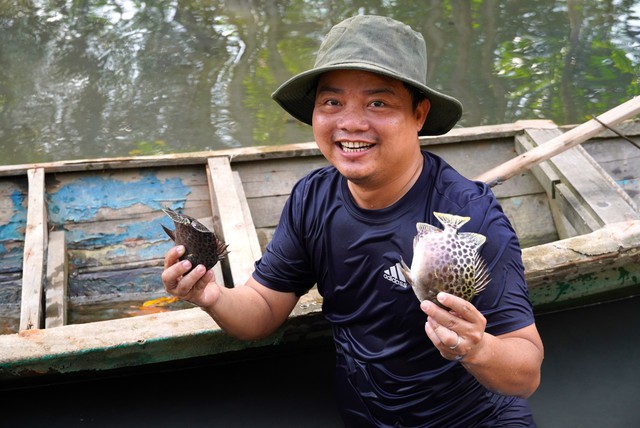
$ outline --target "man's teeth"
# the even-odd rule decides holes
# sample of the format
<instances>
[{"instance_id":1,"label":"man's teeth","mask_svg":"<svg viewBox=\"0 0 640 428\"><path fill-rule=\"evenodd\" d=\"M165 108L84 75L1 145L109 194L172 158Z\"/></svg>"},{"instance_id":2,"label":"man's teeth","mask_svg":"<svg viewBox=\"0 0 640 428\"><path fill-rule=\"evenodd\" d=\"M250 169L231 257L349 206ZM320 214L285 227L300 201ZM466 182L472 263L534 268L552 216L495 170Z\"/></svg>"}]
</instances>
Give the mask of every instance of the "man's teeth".
<instances>
[{"instance_id":1,"label":"man's teeth","mask_svg":"<svg viewBox=\"0 0 640 428\"><path fill-rule=\"evenodd\" d=\"M362 142L341 142L341 146L343 151L348 152L355 152L364 151L371 147L373 145Z\"/></svg>"}]
</instances>

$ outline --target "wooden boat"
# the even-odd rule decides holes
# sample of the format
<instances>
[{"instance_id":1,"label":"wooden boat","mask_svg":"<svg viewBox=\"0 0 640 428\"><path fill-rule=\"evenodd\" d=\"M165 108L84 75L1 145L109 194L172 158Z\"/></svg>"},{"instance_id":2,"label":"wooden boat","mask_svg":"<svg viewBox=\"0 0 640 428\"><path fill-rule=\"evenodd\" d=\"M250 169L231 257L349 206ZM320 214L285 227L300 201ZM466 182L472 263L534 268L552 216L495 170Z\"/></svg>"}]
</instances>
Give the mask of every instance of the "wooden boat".
<instances>
[{"instance_id":1,"label":"wooden boat","mask_svg":"<svg viewBox=\"0 0 640 428\"><path fill-rule=\"evenodd\" d=\"M0 387L16 381L82 373L97 374L127 368L145 367L201 357L234 358L251 351L266 352L282 346L330 336L330 330L321 314L321 298L314 289L300 301L287 323L275 335L260 341L240 341L228 336L201 310L180 302L161 307L143 304L165 295L160 278L164 253L172 244L160 225L173 226L161 209L166 206L208 222L229 245L229 257L217 266L217 280L229 287L242 286L272 235L293 183L310 170L327 164L313 142L291 145L248 148L155 156L68 161L0 167L0 331ZM640 147L640 121L622 123L617 129L626 139L609 130L493 188L521 241L530 295L538 313L567 309L640 294ZM422 138L423 147L443 157L471 178L568 130L547 121L522 121L511 124L455 129L445 136Z\"/></svg>"}]
</instances>

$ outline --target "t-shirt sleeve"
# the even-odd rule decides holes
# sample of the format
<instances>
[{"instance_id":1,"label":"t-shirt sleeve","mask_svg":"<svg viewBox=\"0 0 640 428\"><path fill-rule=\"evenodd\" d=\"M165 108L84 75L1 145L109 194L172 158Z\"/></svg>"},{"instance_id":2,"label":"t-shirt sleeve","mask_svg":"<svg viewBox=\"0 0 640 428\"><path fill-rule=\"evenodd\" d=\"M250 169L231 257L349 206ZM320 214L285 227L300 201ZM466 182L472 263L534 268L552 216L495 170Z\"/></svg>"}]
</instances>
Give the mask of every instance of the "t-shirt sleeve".
<instances>
[{"instance_id":1,"label":"t-shirt sleeve","mask_svg":"<svg viewBox=\"0 0 640 428\"><path fill-rule=\"evenodd\" d=\"M473 210L475 217L479 220L479 224L473 225L479 233L485 235L487 239L480 252L486 263L489 271L491 280L484 291L477 296L473 302L487 319L487 332L496 335L507 333L528 326L534 322L533 308L529 298L522 260L521 250L517 236L508 219L492 193L490 191L477 201L480 206ZM482 211L485 215L481 216Z\"/></svg>"},{"instance_id":2,"label":"t-shirt sleeve","mask_svg":"<svg viewBox=\"0 0 640 428\"><path fill-rule=\"evenodd\" d=\"M305 196L309 193L305 186L305 180L303 179L295 185L283 209L279 222L272 239L269 243L264 254L255 264L255 270L252 276L260 283L277 291L292 292L299 296L305 294L316 282L306 248L304 244L304 235L302 231L304 212L303 206Z\"/></svg>"}]
</instances>

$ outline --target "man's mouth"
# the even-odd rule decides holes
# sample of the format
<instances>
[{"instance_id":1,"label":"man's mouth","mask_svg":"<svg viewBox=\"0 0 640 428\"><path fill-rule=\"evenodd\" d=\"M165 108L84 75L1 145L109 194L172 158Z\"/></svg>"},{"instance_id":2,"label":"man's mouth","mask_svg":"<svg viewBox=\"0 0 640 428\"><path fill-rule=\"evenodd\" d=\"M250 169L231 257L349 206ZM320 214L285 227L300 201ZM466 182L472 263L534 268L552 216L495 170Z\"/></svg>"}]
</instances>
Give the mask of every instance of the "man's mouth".
<instances>
[{"instance_id":1,"label":"man's mouth","mask_svg":"<svg viewBox=\"0 0 640 428\"><path fill-rule=\"evenodd\" d=\"M350 153L356 152L360 152L365 151L374 146L371 144L363 142L340 142L339 144L343 151Z\"/></svg>"}]
</instances>

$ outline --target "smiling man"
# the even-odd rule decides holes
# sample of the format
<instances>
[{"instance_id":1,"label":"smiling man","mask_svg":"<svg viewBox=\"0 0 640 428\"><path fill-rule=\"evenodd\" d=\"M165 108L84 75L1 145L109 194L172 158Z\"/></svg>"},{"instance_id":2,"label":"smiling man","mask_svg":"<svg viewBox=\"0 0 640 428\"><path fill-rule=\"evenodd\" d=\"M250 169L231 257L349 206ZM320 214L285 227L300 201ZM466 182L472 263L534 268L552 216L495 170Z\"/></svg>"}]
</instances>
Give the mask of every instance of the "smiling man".
<instances>
[{"instance_id":1,"label":"smiling man","mask_svg":"<svg viewBox=\"0 0 640 428\"><path fill-rule=\"evenodd\" d=\"M336 350L336 397L346 427L460 427L535 426L526 398L539 387L543 348L527 292L518 239L488 186L464 178L441 158L420 149L418 135L440 135L449 131L461 117L461 103L428 87L426 47L422 36L401 22L378 16L355 16L334 26L321 45L314 68L293 77L274 92L273 97L290 114L313 127L315 142L332 166L313 171L294 185L273 238L245 286L228 289L215 283L213 273L198 265L189 274L190 262L178 260L185 248L177 246L167 252L162 280L168 292L202 307L225 331L241 339L257 339L273 333L287 318L300 297L316 284L323 299L323 313L332 326ZM482 234L488 239L481 251L491 279L487 288L470 301L442 292L437 298L450 312L429 301L420 302L397 269L400 259L410 260L417 222L438 224L433 211L470 217L463 230Z\"/></svg>"}]
</instances>

